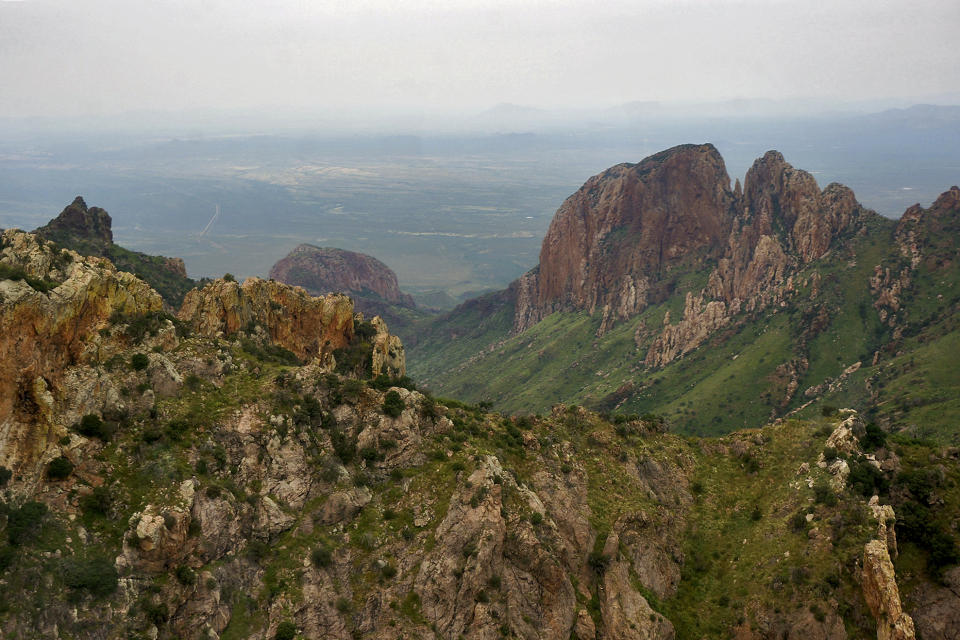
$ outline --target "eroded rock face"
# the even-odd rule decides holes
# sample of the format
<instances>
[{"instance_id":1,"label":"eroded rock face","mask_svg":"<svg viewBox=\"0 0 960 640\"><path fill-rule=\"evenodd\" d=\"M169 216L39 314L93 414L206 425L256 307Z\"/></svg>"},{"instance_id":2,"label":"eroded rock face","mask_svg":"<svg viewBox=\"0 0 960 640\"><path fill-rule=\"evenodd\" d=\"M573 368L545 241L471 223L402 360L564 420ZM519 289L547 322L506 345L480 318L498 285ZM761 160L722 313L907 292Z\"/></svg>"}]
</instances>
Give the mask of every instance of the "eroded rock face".
<instances>
[{"instance_id":1,"label":"eroded rock face","mask_svg":"<svg viewBox=\"0 0 960 640\"><path fill-rule=\"evenodd\" d=\"M517 308L525 309L514 327L520 331L552 311L565 308L592 309L609 305L621 318L636 314L647 305L646 290L683 259L696 264L716 254L722 241L728 237L733 216L733 196L722 158L712 145L682 145L650 157L636 165L621 164L593 177L563 203L552 221L541 247L539 272L534 286L527 285Z\"/></svg>"},{"instance_id":2,"label":"eroded rock face","mask_svg":"<svg viewBox=\"0 0 960 640\"><path fill-rule=\"evenodd\" d=\"M896 582L893 565L888 552L886 540L872 540L865 545L863 562L862 585L864 597L877 623L877 640L911 640L916 637L912 618L903 611Z\"/></svg>"},{"instance_id":3,"label":"eroded rock face","mask_svg":"<svg viewBox=\"0 0 960 640\"><path fill-rule=\"evenodd\" d=\"M779 303L793 290L791 275L800 267L827 254L834 244L858 231L866 213L849 188L833 183L821 191L812 175L790 166L778 152L772 150L756 161L747 174L742 190L738 182L733 191L721 157L712 145L682 145L651 156L637 165L618 165L590 179L558 209L543 243L538 266L512 284L509 291L515 302L514 332L521 332L556 310L601 310L603 315L598 335L608 331L615 321L631 317L674 292L673 269L694 272L716 260L707 285L702 291L689 291L684 319L677 325L667 324L646 355L647 366L662 366L696 347L735 316Z\"/></svg>"},{"instance_id":4,"label":"eroded rock face","mask_svg":"<svg viewBox=\"0 0 960 640\"><path fill-rule=\"evenodd\" d=\"M363 296L372 294L389 303L410 307L414 306L413 298L400 291L395 273L382 262L369 255L333 248L322 248L307 244L301 244L271 267L269 277L288 284L302 287L313 295L321 295L333 292L339 292Z\"/></svg>"},{"instance_id":5,"label":"eroded rock face","mask_svg":"<svg viewBox=\"0 0 960 640\"><path fill-rule=\"evenodd\" d=\"M177 316L195 331L205 336L230 335L246 327L252 322L265 328L273 342L291 351L303 360L322 359L348 344L353 335L353 304L347 296L340 294L312 298L304 289L257 278L249 278L242 284L229 280L219 279L202 288L188 293Z\"/></svg>"},{"instance_id":6,"label":"eroded rock face","mask_svg":"<svg viewBox=\"0 0 960 640\"><path fill-rule=\"evenodd\" d=\"M133 315L161 311L161 297L133 274L118 271L104 258L83 258L72 251L56 249L33 235L13 230L3 232L0 263L23 270L28 276L61 283L48 292L37 291L23 280L0 280L0 464L27 476L36 475L41 461L62 434L63 426L53 404L60 398L64 372L69 366L99 361L101 340L98 331L106 327L113 313Z\"/></svg>"}]
</instances>

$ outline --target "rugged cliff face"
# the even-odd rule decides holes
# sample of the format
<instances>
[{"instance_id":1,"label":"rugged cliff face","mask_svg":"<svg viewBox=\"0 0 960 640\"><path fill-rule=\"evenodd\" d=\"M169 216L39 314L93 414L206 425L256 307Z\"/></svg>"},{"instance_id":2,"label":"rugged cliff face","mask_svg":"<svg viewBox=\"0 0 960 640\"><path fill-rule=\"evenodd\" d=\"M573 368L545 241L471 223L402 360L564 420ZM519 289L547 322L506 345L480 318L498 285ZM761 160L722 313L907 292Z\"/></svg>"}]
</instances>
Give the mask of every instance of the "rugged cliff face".
<instances>
[{"instance_id":1,"label":"rugged cliff face","mask_svg":"<svg viewBox=\"0 0 960 640\"><path fill-rule=\"evenodd\" d=\"M397 305L414 307L413 297L400 292L396 275L390 268L372 256L334 248L321 248L302 243L271 268L269 277L285 283L302 287L314 295L338 292L364 297L373 295L386 302ZM365 312L361 304L357 310Z\"/></svg>"},{"instance_id":2,"label":"rugged cliff face","mask_svg":"<svg viewBox=\"0 0 960 640\"><path fill-rule=\"evenodd\" d=\"M774 150L757 160L747 173L742 193L738 183L733 191L721 157L712 144L676 146L633 165L618 165L591 179L562 205L555 216L542 245L539 266L516 282L515 332L525 330L555 310L603 310L602 334L617 320L629 318L673 293L678 279L714 265L705 294L722 304L727 315L762 307L776 300L789 275L808 262L822 257L838 242L858 230L864 211L848 188L833 183L821 191L810 174L793 168ZM708 332L696 332L684 346L648 356L647 361L662 364L698 345ZM678 332L669 327L662 340L676 345Z\"/></svg>"},{"instance_id":3,"label":"rugged cliff face","mask_svg":"<svg viewBox=\"0 0 960 640\"><path fill-rule=\"evenodd\" d=\"M626 318L644 309L650 296L664 297L658 285L671 277L671 269L682 263L693 269L718 255L723 241L729 236L734 210L734 200L722 158L712 145L683 145L657 154L635 165L621 164L589 179L579 191L568 198L556 213L542 244L539 268L521 279L515 328L520 332L554 310L610 308L616 318Z\"/></svg>"},{"instance_id":4,"label":"rugged cliff face","mask_svg":"<svg viewBox=\"0 0 960 640\"><path fill-rule=\"evenodd\" d=\"M271 341L289 350L304 360L329 357L335 349L346 347L353 335L353 305L346 295L336 294L320 297L312 297L301 288L257 278L249 278L241 284L235 281L220 279L188 293L178 314L179 319L202 335L213 337L219 335L229 336L253 325L261 325L269 334Z\"/></svg>"},{"instance_id":5,"label":"rugged cliff face","mask_svg":"<svg viewBox=\"0 0 960 640\"><path fill-rule=\"evenodd\" d=\"M109 349L100 331L108 326L115 314L146 314L160 311L162 304L160 296L132 274L117 271L108 260L94 258L84 259L73 251L58 248L33 235L8 229L0 240L0 266L5 269L4 275L21 274L17 279L0 279L0 464L27 478L36 479L49 446L60 435L55 400L64 385L64 373L72 366L97 365Z\"/></svg>"}]
</instances>

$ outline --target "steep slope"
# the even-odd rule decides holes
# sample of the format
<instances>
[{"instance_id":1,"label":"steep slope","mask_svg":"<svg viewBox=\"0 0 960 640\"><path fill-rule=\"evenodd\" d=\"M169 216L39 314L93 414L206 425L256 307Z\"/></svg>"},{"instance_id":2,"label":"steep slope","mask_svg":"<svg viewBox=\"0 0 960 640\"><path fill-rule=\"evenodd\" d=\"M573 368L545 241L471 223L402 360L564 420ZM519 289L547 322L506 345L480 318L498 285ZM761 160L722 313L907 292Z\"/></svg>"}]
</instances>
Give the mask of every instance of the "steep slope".
<instances>
[{"instance_id":1,"label":"steep slope","mask_svg":"<svg viewBox=\"0 0 960 640\"><path fill-rule=\"evenodd\" d=\"M949 353L954 341L958 247L956 194L951 188L928 210L911 208L899 226L861 207L848 188L833 184L821 190L811 176L788 165L779 153L767 152L732 190L712 146L685 146L663 152L637 165L621 165L589 181L561 207L545 241L541 264L502 293L486 297L496 304L465 305L433 322L424 341L410 345L411 374L439 393L479 401L512 411L543 411L553 403L574 400L598 409L660 414L688 433L723 433L802 410L809 414L825 403L861 405L887 426L957 443L953 389L960 387L958 375L934 354ZM672 208L691 198L702 205L707 193L722 194L697 214L728 230L705 240L698 233L666 244L679 247L672 262L659 263L649 251L684 213ZM881 383L918 349L932 355L911 366L913 392ZM672 162L694 173L689 181L663 177ZM664 182L691 190L681 195L650 190ZM557 261L553 248L572 241L568 259ZM581 265L575 276L547 276L545 270L569 274L573 264ZM494 319L513 313L513 327ZM925 388L923 400L906 398ZM628 279L634 287L610 286ZM925 420L911 420L913 410Z\"/></svg>"},{"instance_id":2,"label":"steep slope","mask_svg":"<svg viewBox=\"0 0 960 640\"><path fill-rule=\"evenodd\" d=\"M58 217L34 231L37 235L83 255L106 257L121 270L133 273L144 280L160 293L171 309L177 307L182 303L184 295L198 283L188 278L183 259L149 255L124 249L113 242L111 216L100 207L88 208L82 197L78 196Z\"/></svg>"}]
</instances>

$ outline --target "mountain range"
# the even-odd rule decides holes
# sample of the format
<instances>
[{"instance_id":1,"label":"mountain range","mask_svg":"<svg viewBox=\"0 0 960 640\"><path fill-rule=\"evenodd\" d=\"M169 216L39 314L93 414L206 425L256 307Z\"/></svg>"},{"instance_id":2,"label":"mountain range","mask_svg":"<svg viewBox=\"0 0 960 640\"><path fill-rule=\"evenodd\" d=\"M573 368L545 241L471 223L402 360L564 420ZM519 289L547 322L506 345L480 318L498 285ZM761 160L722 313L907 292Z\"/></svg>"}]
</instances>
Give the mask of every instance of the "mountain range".
<instances>
[{"instance_id":1,"label":"mountain range","mask_svg":"<svg viewBox=\"0 0 960 640\"><path fill-rule=\"evenodd\" d=\"M579 402L596 410L659 414L677 431L706 435L762 425L769 420L790 415L811 415L824 405L858 406L887 428L956 443L957 383L950 360L957 347L959 189L949 188L928 209L912 206L897 223L862 207L848 188L832 183L821 190L814 178L771 150L755 162L742 182L731 184L721 157L711 145L682 145L633 164L618 165L592 178L561 205L542 243L539 265L505 289L466 303L422 328L416 341L409 344L412 375L438 393L514 411L545 411L555 402Z\"/></svg>"},{"instance_id":2,"label":"mountain range","mask_svg":"<svg viewBox=\"0 0 960 640\"><path fill-rule=\"evenodd\" d=\"M468 301L449 313L415 317L403 343L380 317L356 312L365 297L391 309L412 310L387 266L369 257L301 245L277 267L274 279L222 277L191 286L173 259L131 254L113 244L108 214L78 199L36 233L5 229L0 243L0 635L12 638L258 638L416 638L632 640L729 637L740 639L952 638L960 626L960 461L956 373L960 189L952 187L927 209L916 205L892 222L862 207L846 186L820 185L773 150L732 185L717 149L706 144L676 147L596 175L561 205L543 241L539 265L506 289Z\"/></svg>"}]
</instances>

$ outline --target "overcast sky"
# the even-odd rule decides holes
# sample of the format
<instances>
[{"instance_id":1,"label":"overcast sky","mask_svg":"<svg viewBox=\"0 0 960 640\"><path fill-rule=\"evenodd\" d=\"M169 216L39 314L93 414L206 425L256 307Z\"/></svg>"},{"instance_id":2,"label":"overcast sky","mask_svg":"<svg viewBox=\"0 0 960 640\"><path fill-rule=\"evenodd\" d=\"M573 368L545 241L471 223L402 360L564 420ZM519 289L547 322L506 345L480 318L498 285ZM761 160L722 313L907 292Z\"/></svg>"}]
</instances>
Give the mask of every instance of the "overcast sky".
<instances>
[{"instance_id":1,"label":"overcast sky","mask_svg":"<svg viewBox=\"0 0 960 640\"><path fill-rule=\"evenodd\" d=\"M607 106L636 100L707 101L741 98L861 100L879 98L923 99L955 91L960 75L960 0L786 0L635 0L631 1L531 0L0 0L0 116L67 116L155 109L294 107L338 107L483 109L502 102L547 107Z\"/></svg>"}]
</instances>

